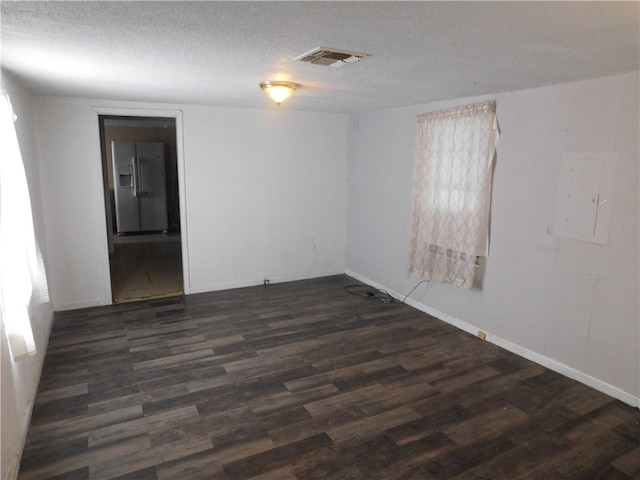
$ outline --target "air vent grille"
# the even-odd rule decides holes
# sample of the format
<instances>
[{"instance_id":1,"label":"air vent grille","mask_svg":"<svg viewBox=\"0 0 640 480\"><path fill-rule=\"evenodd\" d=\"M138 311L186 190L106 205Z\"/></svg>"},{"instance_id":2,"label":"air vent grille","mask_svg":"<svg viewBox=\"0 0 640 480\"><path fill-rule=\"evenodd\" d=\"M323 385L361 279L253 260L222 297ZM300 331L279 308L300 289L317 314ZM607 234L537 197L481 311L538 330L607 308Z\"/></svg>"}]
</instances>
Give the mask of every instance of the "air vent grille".
<instances>
[{"instance_id":1,"label":"air vent grille","mask_svg":"<svg viewBox=\"0 0 640 480\"><path fill-rule=\"evenodd\" d=\"M318 65L336 67L359 61L363 58L369 56L370 54L353 52L325 47L318 47L313 50L298 56L293 59L295 61L299 61Z\"/></svg>"}]
</instances>

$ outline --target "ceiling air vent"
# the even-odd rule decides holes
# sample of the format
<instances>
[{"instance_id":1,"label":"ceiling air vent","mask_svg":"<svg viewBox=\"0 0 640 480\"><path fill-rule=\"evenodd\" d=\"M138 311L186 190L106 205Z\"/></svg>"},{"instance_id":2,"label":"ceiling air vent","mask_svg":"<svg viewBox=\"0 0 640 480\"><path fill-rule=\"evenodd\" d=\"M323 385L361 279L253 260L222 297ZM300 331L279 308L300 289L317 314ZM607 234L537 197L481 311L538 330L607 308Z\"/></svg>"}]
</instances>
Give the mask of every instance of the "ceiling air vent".
<instances>
[{"instance_id":1,"label":"ceiling air vent","mask_svg":"<svg viewBox=\"0 0 640 480\"><path fill-rule=\"evenodd\" d=\"M298 56L293 59L294 61L298 61L326 66L337 67L350 63L360 61L361 59L371 55L364 53L359 53L325 47L318 47L310 51Z\"/></svg>"}]
</instances>

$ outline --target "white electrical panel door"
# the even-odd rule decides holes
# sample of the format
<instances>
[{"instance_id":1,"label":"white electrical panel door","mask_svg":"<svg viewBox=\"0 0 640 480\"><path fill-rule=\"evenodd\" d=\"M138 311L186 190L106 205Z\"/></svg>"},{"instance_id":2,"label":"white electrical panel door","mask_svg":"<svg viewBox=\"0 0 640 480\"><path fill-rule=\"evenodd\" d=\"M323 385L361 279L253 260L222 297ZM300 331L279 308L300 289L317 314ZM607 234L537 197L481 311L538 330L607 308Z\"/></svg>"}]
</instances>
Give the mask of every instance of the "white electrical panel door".
<instances>
[{"instance_id":1,"label":"white electrical panel door","mask_svg":"<svg viewBox=\"0 0 640 480\"><path fill-rule=\"evenodd\" d=\"M556 236L570 238L600 244L606 244L608 240L610 217L617 170L617 153L563 153L559 174L557 189L555 214L551 233Z\"/></svg>"}]
</instances>

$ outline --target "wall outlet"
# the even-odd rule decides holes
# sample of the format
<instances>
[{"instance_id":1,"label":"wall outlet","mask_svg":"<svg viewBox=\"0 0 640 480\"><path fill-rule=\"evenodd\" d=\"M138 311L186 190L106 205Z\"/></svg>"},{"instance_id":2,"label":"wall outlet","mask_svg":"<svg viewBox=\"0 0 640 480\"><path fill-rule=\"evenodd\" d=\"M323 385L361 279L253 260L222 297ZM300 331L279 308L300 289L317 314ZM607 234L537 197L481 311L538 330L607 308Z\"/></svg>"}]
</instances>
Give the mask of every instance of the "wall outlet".
<instances>
[{"instance_id":1,"label":"wall outlet","mask_svg":"<svg viewBox=\"0 0 640 480\"><path fill-rule=\"evenodd\" d=\"M478 338L482 340L486 340L486 332L482 331L478 331L477 336Z\"/></svg>"}]
</instances>

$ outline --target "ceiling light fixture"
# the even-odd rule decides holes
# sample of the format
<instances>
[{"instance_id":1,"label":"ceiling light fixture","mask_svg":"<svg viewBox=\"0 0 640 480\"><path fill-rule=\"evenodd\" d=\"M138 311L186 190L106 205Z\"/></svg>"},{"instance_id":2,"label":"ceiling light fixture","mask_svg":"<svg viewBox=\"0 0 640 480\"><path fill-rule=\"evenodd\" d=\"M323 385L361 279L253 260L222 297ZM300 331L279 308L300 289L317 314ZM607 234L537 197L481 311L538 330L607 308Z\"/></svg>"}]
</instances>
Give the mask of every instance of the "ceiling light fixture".
<instances>
[{"instance_id":1,"label":"ceiling light fixture","mask_svg":"<svg viewBox=\"0 0 640 480\"><path fill-rule=\"evenodd\" d=\"M298 85L290 82L272 81L262 82L259 85L267 97L273 100L278 106L285 100L289 98L298 87Z\"/></svg>"}]
</instances>

